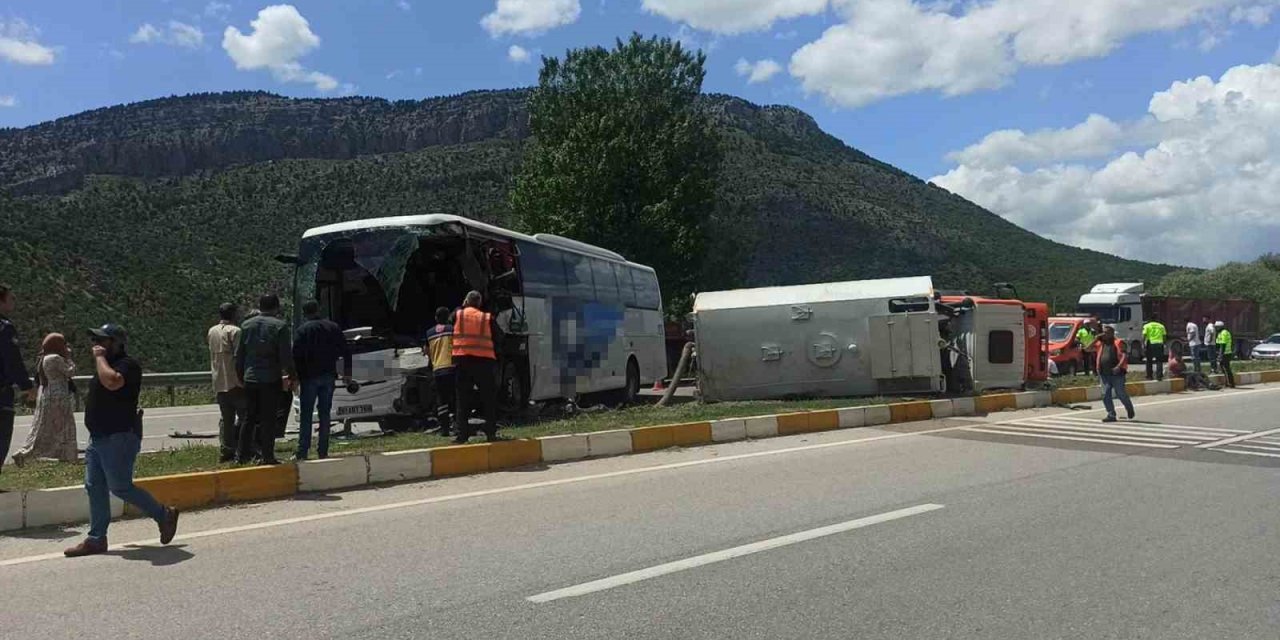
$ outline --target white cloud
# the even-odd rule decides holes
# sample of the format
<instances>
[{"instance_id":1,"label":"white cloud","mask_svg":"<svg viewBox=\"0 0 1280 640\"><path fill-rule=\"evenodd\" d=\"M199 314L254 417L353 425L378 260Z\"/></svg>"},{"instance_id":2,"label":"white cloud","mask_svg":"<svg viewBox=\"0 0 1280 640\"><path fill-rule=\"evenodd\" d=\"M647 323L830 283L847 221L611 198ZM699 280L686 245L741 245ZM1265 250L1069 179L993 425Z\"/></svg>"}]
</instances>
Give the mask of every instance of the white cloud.
<instances>
[{"instance_id":1,"label":"white cloud","mask_svg":"<svg viewBox=\"0 0 1280 640\"><path fill-rule=\"evenodd\" d=\"M38 42L39 30L19 18L8 22L0 21L0 58L16 64L34 66L52 64L55 60L55 50Z\"/></svg>"},{"instance_id":2,"label":"white cloud","mask_svg":"<svg viewBox=\"0 0 1280 640\"><path fill-rule=\"evenodd\" d=\"M1267 64L1231 68L1216 81L1205 76L1177 83L1151 97L1145 118L1119 124L1096 114L1074 127L1025 133L1017 130L992 133L979 143L948 156L959 165L931 181L977 203L1026 228L1056 240L1139 259L1209 267L1232 259L1250 259L1280 246L1280 154L1280 65Z\"/></svg>"},{"instance_id":3,"label":"white cloud","mask_svg":"<svg viewBox=\"0 0 1280 640\"><path fill-rule=\"evenodd\" d=\"M481 26L493 37L509 34L537 35L554 28L576 22L580 15L581 8L579 0L497 0L494 11L484 16L481 21Z\"/></svg>"},{"instance_id":4,"label":"white cloud","mask_svg":"<svg viewBox=\"0 0 1280 640\"><path fill-rule=\"evenodd\" d=\"M204 43L204 34L198 27L177 21L170 21L164 31L149 23L145 23L139 26L129 38L129 42L136 44L155 44L159 43L191 49L199 49Z\"/></svg>"},{"instance_id":5,"label":"white cloud","mask_svg":"<svg viewBox=\"0 0 1280 640\"><path fill-rule=\"evenodd\" d=\"M224 32L222 46L239 70L270 70L275 78L282 82L310 83L319 91L333 91L339 87L339 81L330 75L305 69L297 60L319 47L320 38L312 31L308 22L292 5L273 5L260 10L256 18L250 24L253 32L245 34L235 27L229 25Z\"/></svg>"},{"instance_id":6,"label":"white cloud","mask_svg":"<svg viewBox=\"0 0 1280 640\"><path fill-rule=\"evenodd\" d=\"M735 34L766 29L780 20L818 14L826 9L829 0L643 0L642 7L647 11L696 28L723 34Z\"/></svg>"},{"instance_id":7,"label":"white cloud","mask_svg":"<svg viewBox=\"0 0 1280 640\"><path fill-rule=\"evenodd\" d=\"M10 108L18 106L18 101L16 97L11 95L0 95L0 108Z\"/></svg>"},{"instance_id":8,"label":"white cloud","mask_svg":"<svg viewBox=\"0 0 1280 640\"><path fill-rule=\"evenodd\" d=\"M398 8L404 11L412 11L412 5L406 0L397 0L396 4Z\"/></svg>"},{"instance_id":9,"label":"white cloud","mask_svg":"<svg viewBox=\"0 0 1280 640\"><path fill-rule=\"evenodd\" d=\"M1274 0L1133 0L995 0L963 4L922 4L908 0L831 0L846 20L830 28L817 40L802 47L791 57L790 70L807 92L822 94L836 104L854 107L890 97L922 91L935 91L951 96L1003 87L1021 66L1060 65L1077 60L1107 55L1131 36L1143 33L1174 30L1196 24L1208 27L1201 45L1213 46L1226 34L1214 26L1225 20L1255 23L1268 19Z\"/></svg>"},{"instance_id":10,"label":"white cloud","mask_svg":"<svg viewBox=\"0 0 1280 640\"><path fill-rule=\"evenodd\" d=\"M211 18L225 21L227 18L232 8L231 5L217 0L212 0L204 7L204 15Z\"/></svg>"},{"instance_id":11,"label":"white cloud","mask_svg":"<svg viewBox=\"0 0 1280 640\"><path fill-rule=\"evenodd\" d=\"M1020 166L1029 164L1040 165L1067 160L1094 158L1105 156L1113 152L1124 141L1124 132L1120 126L1104 116L1092 114L1083 122L1067 129L1049 129L1028 133L1018 130L1000 130L987 135L983 140L960 151L953 152L947 156L948 160L959 164L979 167Z\"/></svg>"},{"instance_id":12,"label":"white cloud","mask_svg":"<svg viewBox=\"0 0 1280 640\"><path fill-rule=\"evenodd\" d=\"M528 62L531 58L531 53L526 49L517 45L511 45L508 50L508 59L513 62L518 63L523 63Z\"/></svg>"},{"instance_id":13,"label":"white cloud","mask_svg":"<svg viewBox=\"0 0 1280 640\"><path fill-rule=\"evenodd\" d=\"M743 58L740 58L735 65L735 72L740 76L747 77L748 84L755 84L768 81L778 73L782 71L782 65L771 59L763 59L756 62L750 62Z\"/></svg>"},{"instance_id":14,"label":"white cloud","mask_svg":"<svg viewBox=\"0 0 1280 640\"><path fill-rule=\"evenodd\" d=\"M159 29L148 23L143 23L129 38L129 42L137 44L145 44L157 42L161 39L162 35Z\"/></svg>"}]
</instances>

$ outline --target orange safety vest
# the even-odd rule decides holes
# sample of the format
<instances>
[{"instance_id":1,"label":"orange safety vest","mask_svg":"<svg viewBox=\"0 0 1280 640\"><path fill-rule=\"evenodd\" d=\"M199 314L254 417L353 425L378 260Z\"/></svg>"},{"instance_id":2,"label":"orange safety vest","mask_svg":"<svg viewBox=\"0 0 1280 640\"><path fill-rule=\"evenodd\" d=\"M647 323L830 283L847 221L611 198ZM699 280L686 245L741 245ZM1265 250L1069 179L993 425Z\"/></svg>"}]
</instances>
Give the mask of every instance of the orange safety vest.
<instances>
[{"instance_id":1,"label":"orange safety vest","mask_svg":"<svg viewBox=\"0 0 1280 640\"><path fill-rule=\"evenodd\" d=\"M476 357L496 360L493 337L491 330L491 315L472 307L467 307L459 311L456 315L452 345L452 357Z\"/></svg>"}]
</instances>

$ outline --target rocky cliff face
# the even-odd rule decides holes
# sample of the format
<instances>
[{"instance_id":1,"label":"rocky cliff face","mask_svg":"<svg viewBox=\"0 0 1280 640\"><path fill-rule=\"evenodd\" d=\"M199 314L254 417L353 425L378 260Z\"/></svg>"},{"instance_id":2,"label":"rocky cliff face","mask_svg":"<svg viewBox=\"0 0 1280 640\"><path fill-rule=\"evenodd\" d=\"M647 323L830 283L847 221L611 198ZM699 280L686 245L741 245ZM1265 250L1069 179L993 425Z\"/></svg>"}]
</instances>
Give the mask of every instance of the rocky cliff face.
<instances>
[{"instance_id":1,"label":"rocky cliff face","mask_svg":"<svg viewBox=\"0 0 1280 640\"><path fill-rule=\"evenodd\" d=\"M191 95L100 109L27 128L0 131L0 187L15 195L62 193L80 186L85 175L100 174L150 178L185 175L242 164L295 158L342 159L497 139L519 139L528 135L524 90L468 93L457 97L395 102L373 98L347 98L328 100L297 100L260 92Z\"/></svg>"}]
</instances>

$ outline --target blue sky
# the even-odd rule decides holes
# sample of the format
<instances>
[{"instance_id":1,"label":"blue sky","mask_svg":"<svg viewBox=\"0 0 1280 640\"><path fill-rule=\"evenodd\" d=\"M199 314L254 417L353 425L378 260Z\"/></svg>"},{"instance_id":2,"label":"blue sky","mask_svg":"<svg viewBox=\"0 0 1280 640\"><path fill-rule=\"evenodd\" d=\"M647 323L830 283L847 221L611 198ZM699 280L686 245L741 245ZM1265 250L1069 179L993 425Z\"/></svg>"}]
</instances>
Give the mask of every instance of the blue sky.
<instances>
[{"instance_id":1,"label":"blue sky","mask_svg":"<svg viewBox=\"0 0 1280 640\"><path fill-rule=\"evenodd\" d=\"M1147 259L1203 266L1280 247L1279 223L1264 219L1280 201L1267 185L1273 159L1280 177L1280 141L1215 160L1249 166L1189 191L1181 175L1194 175L1208 148L1270 124L1268 107L1280 99L1270 83L1280 30L1271 13L1277 0L1132 0L1121 6L1113 0L992 0L974 1L850 0L297 0L267 16L267 2L240 0L8 0L0 11L0 106L0 126L24 126L102 106L188 92L260 89L296 96L369 95L391 98L414 98L536 83L539 54L558 55L567 48L603 44L633 32L675 36L708 52L707 91L735 94L758 103L786 103L809 111L825 129L857 148L964 195L1028 228L1060 240ZM1192 220L1224 215L1241 222L1244 239L1218 242L1207 253ZM1257 112L1223 130L1233 90L1244 95ZM1159 95L1217 109L1152 109ZM1168 189L1132 189L1163 180L1171 183ZM512 60L514 45L532 56L527 61ZM1204 75L1209 85L1177 85ZM1225 74L1235 67L1247 70L1230 81ZM1239 197L1240 188L1257 190L1254 198Z\"/></svg>"}]
</instances>

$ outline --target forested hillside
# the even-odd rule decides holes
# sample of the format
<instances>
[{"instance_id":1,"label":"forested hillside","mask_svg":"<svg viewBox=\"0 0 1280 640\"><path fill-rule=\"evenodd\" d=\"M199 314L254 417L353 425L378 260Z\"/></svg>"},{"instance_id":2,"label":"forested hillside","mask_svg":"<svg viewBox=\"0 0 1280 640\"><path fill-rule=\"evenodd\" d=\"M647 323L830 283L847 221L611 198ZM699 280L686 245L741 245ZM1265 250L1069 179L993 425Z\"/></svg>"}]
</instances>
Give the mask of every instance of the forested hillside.
<instances>
[{"instance_id":1,"label":"forested hillside","mask_svg":"<svg viewBox=\"0 0 1280 640\"><path fill-rule=\"evenodd\" d=\"M303 229L340 220L431 212L456 213L502 224L511 217L506 202L528 130L523 91L497 91L411 102L360 98L301 100L248 92L180 97L97 110L28 128L0 132L0 279L16 286L23 302L18 316L28 354L43 331L77 331L109 319L124 324L134 335L134 349L151 371L205 368L203 334L222 300L248 301L264 290L287 291L288 272L271 256L293 250ZM706 103L721 125L724 157L713 220L713 240L700 285L709 288L932 274L938 287L986 290L993 281L1015 282L1023 296L1064 305L1095 282L1136 279L1153 283L1171 269L1059 245L1025 231L959 197L884 164L823 133L807 115L790 107L759 107L729 96L707 96Z\"/></svg>"}]
</instances>

